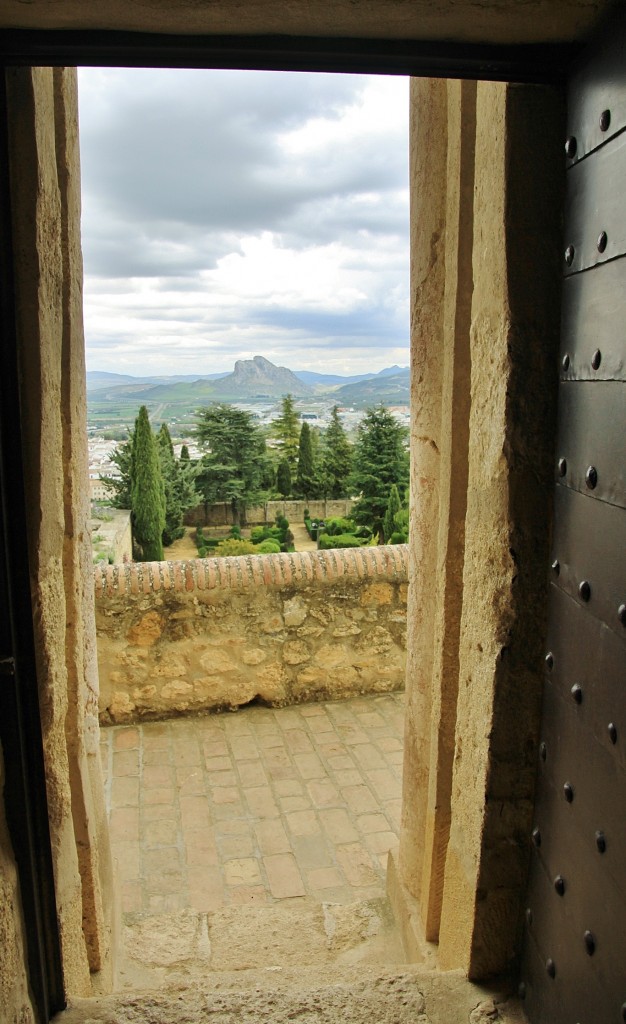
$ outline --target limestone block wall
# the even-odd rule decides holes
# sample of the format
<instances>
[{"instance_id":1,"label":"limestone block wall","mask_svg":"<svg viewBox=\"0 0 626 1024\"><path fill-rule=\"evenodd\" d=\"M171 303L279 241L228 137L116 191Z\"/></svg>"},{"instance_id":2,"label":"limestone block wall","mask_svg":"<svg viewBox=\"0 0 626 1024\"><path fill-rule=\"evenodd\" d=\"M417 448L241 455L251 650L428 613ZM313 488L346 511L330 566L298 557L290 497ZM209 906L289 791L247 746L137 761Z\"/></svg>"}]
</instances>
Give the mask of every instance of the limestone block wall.
<instances>
[{"instance_id":1,"label":"limestone block wall","mask_svg":"<svg viewBox=\"0 0 626 1024\"><path fill-rule=\"evenodd\" d=\"M396 691L404 686L406 641L407 547L397 546L142 564L98 566L95 570L96 614L100 678L100 722L121 722L244 705L256 698L275 706L319 699L333 699L355 693Z\"/></svg>"},{"instance_id":2,"label":"limestone block wall","mask_svg":"<svg viewBox=\"0 0 626 1024\"><path fill-rule=\"evenodd\" d=\"M285 515L291 523L301 523L304 518L304 510L308 509L312 518L348 517L355 502L351 499L308 500L292 500L269 501L257 506L248 506L246 513L246 521L249 526L258 525L273 524L277 515ZM203 504L185 513L185 524L191 526L229 526L233 524L233 515L230 503L216 503L207 505Z\"/></svg>"}]
</instances>

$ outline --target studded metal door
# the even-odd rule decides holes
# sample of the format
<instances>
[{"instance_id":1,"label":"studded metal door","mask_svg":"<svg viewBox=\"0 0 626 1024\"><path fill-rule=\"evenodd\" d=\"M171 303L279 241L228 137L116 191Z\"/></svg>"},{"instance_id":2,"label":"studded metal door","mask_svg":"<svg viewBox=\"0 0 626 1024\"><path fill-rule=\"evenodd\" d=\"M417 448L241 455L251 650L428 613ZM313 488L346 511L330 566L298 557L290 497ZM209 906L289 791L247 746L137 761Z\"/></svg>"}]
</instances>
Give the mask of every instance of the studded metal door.
<instances>
[{"instance_id":1,"label":"studded metal door","mask_svg":"<svg viewBox=\"0 0 626 1024\"><path fill-rule=\"evenodd\" d=\"M520 990L531 1024L625 1024L626 1015L626 20L622 15L582 58L569 86L566 147L567 177L562 325L553 547L539 768Z\"/></svg>"}]
</instances>

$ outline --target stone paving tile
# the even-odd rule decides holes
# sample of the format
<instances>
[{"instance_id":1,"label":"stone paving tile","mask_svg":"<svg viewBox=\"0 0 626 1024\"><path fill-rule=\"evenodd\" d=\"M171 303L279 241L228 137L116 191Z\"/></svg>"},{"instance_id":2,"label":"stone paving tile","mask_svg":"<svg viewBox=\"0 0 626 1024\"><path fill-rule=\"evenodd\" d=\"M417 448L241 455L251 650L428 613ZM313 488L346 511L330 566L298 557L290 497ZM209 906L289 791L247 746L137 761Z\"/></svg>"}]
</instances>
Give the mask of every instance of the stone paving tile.
<instances>
[{"instance_id":1,"label":"stone paving tile","mask_svg":"<svg viewBox=\"0 0 626 1024\"><path fill-rule=\"evenodd\" d=\"M384 894L387 853L398 846L404 718L404 694L393 694L278 709L251 706L238 712L103 729L101 747L114 858L118 861L123 912L166 913L188 909L206 913L230 906L308 897L318 901L346 903Z\"/></svg>"}]
</instances>

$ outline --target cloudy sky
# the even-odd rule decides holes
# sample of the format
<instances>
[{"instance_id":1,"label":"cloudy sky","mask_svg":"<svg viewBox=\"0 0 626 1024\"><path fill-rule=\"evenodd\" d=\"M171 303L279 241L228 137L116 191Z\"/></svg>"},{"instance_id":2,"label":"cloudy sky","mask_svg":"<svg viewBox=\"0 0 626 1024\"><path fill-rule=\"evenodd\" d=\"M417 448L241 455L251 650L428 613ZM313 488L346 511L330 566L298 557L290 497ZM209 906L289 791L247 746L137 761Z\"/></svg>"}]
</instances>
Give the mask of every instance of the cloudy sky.
<instances>
[{"instance_id":1,"label":"cloudy sky","mask_svg":"<svg viewBox=\"0 0 626 1024\"><path fill-rule=\"evenodd\" d=\"M98 69L79 70L87 368L128 373L207 373L232 370L235 359L262 354L280 366L349 374L408 364L408 81L389 77L255 72Z\"/></svg>"}]
</instances>

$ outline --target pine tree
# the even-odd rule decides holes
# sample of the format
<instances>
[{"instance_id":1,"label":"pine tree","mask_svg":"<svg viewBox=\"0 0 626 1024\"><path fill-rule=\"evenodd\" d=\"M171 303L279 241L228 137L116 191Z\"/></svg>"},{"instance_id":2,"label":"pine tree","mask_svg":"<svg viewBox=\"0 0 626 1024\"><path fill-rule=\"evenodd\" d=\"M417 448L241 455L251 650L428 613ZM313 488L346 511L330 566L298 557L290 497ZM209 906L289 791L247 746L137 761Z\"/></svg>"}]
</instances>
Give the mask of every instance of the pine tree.
<instances>
[{"instance_id":1,"label":"pine tree","mask_svg":"<svg viewBox=\"0 0 626 1024\"><path fill-rule=\"evenodd\" d=\"M165 493L156 438L152 432L146 407L142 406L137 417L133 438L131 469L131 501L133 532L135 541L142 551L142 561L161 561L163 557L162 535L165 525Z\"/></svg>"},{"instance_id":2,"label":"pine tree","mask_svg":"<svg viewBox=\"0 0 626 1024\"><path fill-rule=\"evenodd\" d=\"M308 422L304 421L301 428L299 441L298 458L298 463L296 485L298 494L308 500L312 495L315 489L315 473L312 448L311 433Z\"/></svg>"},{"instance_id":3,"label":"pine tree","mask_svg":"<svg viewBox=\"0 0 626 1024\"><path fill-rule=\"evenodd\" d=\"M346 433L339 417L339 408L336 404L332 410L330 423L324 435L324 451L322 465L322 476L324 489L327 496L334 499L348 496L349 479L352 467L352 447L347 438Z\"/></svg>"},{"instance_id":4,"label":"pine tree","mask_svg":"<svg viewBox=\"0 0 626 1024\"><path fill-rule=\"evenodd\" d=\"M180 462L182 463L186 462L190 462L190 456L188 446L184 443L181 448L180 457Z\"/></svg>"},{"instance_id":5,"label":"pine tree","mask_svg":"<svg viewBox=\"0 0 626 1024\"><path fill-rule=\"evenodd\" d=\"M288 460L292 481L296 477L299 442L300 424L295 408L294 398L290 395L286 395L282 400L282 408L281 415L271 423L271 430L278 442L278 447L281 460Z\"/></svg>"},{"instance_id":6,"label":"pine tree","mask_svg":"<svg viewBox=\"0 0 626 1024\"><path fill-rule=\"evenodd\" d=\"M268 475L268 460L264 438L250 413L225 404L219 404L199 411L195 433L201 446L207 449L201 461L198 483L206 502L230 501L234 523L238 524L245 519L246 505L262 499L264 495L263 487Z\"/></svg>"},{"instance_id":7,"label":"pine tree","mask_svg":"<svg viewBox=\"0 0 626 1024\"><path fill-rule=\"evenodd\" d=\"M408 482L408 453L405 449L406 431L383 405L368 410L359 427L354 456L354 466L352 481L354 488L360 495L351 515L359 523L369 526L379 537L383 532L383 522L392 484L403 490Z\"/></svg>"},{"instance_id":8,"label":"pine tree","mask_svg":"<svg viewBox=\"0 0 626 1024\"><path fill-rule=\"evenodd\" d=\"M276 481L278 492L284 497L290 496L292 492L292 486L291 473L288 461L284 460L279 463Z\"/></svg>"}]
</instances>

